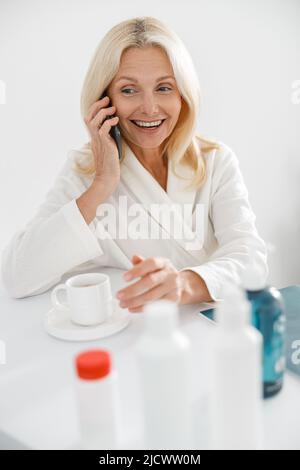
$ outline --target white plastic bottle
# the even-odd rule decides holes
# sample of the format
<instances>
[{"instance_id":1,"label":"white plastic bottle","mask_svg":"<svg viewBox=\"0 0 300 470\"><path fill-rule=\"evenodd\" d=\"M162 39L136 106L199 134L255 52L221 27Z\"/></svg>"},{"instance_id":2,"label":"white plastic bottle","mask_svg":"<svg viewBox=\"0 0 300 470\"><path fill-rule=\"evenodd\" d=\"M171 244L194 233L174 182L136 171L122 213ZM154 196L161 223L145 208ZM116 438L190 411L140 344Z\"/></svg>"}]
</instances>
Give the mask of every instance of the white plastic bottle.
<instances>
[{"instance_id":1,"label":"white plastic bottle","mask_svg":"<svg viewBox=\"0 0 300 470\"><path fill-rule=\"evenodd\" d=\"M190 391L191 383L191 355L189 339L179 330L178 311L176 303L165 300L159 300L146 306L144 316L144 331L137 345L138 368L140 379L143 409L145 449L189 449L191 445L192 432Z\"/></svg>"},{"instance_id":2,"label":"white plastic bottle","mask_svg":"<svg viewBox=\"0 0 300 470\"><path fill-rule=\"evenodd\" d=\"M76 387L78 402L80 429L81 439L80 448L88 450L115 449L119 447L120 430L119 417L119 412L120 408L117 387L117 376L116 371L112 370L111 359L109 352L104 350L94 349L83 352L76 356L75 362L77 374Z\"/></svg>"},{"instance_id":3,"label":"white plastic bottle","mask_svg":"<svg viewBox=\"0 0 300 470\"><path fill-rule=\"evenodd\" d=\"M225 299L218 306L216 310L216 318L217 324L212 338L210 364L210 405L211 427L211 445L213 449L237 450L244 449L262 449L262 335L250 323L251 305L242 289L237 286L228 284Z\"/></svg>"}]
</instances>

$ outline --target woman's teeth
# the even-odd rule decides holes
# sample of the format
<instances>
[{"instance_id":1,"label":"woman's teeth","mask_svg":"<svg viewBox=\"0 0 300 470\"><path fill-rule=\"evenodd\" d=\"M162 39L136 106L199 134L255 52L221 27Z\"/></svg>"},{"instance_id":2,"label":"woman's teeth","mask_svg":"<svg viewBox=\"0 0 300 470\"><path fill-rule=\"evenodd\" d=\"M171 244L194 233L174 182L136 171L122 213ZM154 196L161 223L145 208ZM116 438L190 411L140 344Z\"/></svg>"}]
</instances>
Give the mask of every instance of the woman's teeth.
<instances>
[{"instance_id":1,"label":"woman's teeth","mask_svg":"<svg viewBox=\"0 0 300 470\"><path fill-rule=\"evenodd\" d=\"M164 120L160 120L158 121L149 122L141 121L131 121L135 124L140 127L144 127L151 128L160 126L163 121Z\"/></svg>"}]
</instances>

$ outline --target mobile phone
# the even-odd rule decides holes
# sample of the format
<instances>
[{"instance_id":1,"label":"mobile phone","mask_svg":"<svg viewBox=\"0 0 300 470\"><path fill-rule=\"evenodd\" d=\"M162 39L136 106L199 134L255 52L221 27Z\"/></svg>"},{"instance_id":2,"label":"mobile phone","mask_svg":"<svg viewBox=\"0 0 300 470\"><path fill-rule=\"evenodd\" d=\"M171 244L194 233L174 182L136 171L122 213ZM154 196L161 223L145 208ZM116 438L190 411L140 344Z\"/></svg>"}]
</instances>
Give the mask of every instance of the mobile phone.
<instances>
[{"instance_id":1,"label":"mobile phone","mask_svg":"<svg viewBox=\"0 0 300 470\"><path fill-rule=\"evenodd\" d=\"M122 145L122 141L120 129L118 125L113 125L109 133L116 143L118 151L119 159L121 159L122 151L121 153ZM103 99L106 95L107 97L107 91L105 90L100 98L101 99ZM105 118L105 120L110 119L113 117L115 117L115 113L114 115L110 115Z\"/></svg>"}]
</instances>

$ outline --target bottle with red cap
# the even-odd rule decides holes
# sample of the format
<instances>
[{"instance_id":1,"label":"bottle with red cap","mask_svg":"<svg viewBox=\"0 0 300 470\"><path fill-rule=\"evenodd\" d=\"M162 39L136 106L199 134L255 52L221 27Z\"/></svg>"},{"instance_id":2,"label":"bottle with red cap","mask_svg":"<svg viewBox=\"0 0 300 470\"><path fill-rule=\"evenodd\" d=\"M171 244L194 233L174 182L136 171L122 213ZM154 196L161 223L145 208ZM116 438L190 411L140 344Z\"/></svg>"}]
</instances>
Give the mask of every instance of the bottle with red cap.
<instances>
[{"instance_id":1,"label":"bottle with red cap","mask_svg":"<svg viewBox=\"0 0 300 470\"><path fill-rule=\"evenodd\" d=\"M76 356L75 361L77 376L77 392L81 439L81 448L88 450L115 449L119 446L120 429L119 420L119 399L117 391L117 376L116 371L112 369L111 358L110 354L107 350L93 349L81 353Z\"/></svg>"}]
</instances>

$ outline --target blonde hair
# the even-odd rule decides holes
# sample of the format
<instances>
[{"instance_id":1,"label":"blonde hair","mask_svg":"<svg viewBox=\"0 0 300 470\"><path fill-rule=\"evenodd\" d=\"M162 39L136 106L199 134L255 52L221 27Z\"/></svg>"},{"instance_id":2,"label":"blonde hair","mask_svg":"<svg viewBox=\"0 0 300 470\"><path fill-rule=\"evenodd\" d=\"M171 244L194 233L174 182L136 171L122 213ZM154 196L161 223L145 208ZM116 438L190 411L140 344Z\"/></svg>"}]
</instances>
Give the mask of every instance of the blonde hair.
<instances>
[{"instance_id":1,"label":"blonde hair","mask_svg":"<svg viewBox=\"0 0 300 470\"><path fill-rule=\"evenodd\" d=\"M176 168L179 163L190 166L194 171L194 177L189 187L201 187L206 177L206 163L203 154L220 147L217 143L203 138L197 133L196 129L201 97L199 81L190 55L181 39L168 27L158 19L146 16L133 18L119 23L109 30L99 44L91 61L83 83L81 98L81 113L83 121L92 104L97 101L112 81L118 70L123 52L131 47L140 48L152 46L160 47L167 55L173 68L175 78L182 97L182 105L179 117L171 135L165 140L162 154L172 161L172 168L177 176L182 177L176 172ZM95 168L92 153L89 151L89 161L87 166L83 167L77 162L76 170L86 175L93 175ZM125 156L125 146L122 138L122 149L121 162ZM90 150L90 143L87 143L87 150Z\"/></svg>"}]
</instances>

